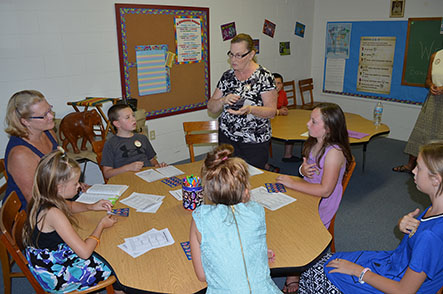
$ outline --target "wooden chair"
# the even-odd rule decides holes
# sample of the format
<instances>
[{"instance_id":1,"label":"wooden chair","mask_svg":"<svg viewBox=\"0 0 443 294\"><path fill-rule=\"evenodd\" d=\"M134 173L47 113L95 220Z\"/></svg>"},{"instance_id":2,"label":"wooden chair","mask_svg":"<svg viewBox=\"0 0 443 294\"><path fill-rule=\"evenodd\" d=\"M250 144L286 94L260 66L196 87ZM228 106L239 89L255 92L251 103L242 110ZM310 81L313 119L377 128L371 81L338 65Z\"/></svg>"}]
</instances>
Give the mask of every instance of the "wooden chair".
<instances>
[{"instance_id":1,"label":"wooden chair","mask_svg":"<svg viewBox=\"0 0 443 294\"><path fill-rule=\"evenodd\" d=\"M194 144L207 144L218 143L218 122L215 120L208 121L201 121L187 122L183 122L183 127L185 134L185 140L188 145L190 156L190 161L193 162L195 161L194 150Z\"/></svg>"},{"instance_id":2,"label":"wooden chair","mask_svg":"<svg viewBox=\"0 0 443 294\"><path fill-rule=\"evenodd\" d=\"M103 166L101 164L102 157L102 153L105 142L105 140L100 140L102 141L93 141L92 143L92 147L93 151L96 155L96 157L97 163L102 173L103 177L105 183L107 183L109 179L105 177L103 170Z\"/></svg>"},{"instance_id":3,"label":"wooden chair","mask_svg":"<svg viewBox=\"0 0 443 294\"><path fill-rule=\"evenodd\" d=\"M296 81L293 80L289 81L283 82L283 90L286 92L288 101L289 102L291 98L293 100L293 104L289 105L288 103L288 108L295 108L297 103L296 98L296 93L295 82Z\"/></svg>"},{"instance_id":4,"label":"wooden chair","mask_svg":"<svg viewBox=\"0 0 443 294\"><path fill-rule=\"evenodd\" d=\"M143 134L147 136L148 136L148 134L147 129L145 124L146 122L146 111L143 109L138 109L138 110L134 112L134 113L136 120L136 124L137 124L135 132Z\"/></svg>"},{"instance_id":5,"label":"wooden chair","mask_svg":"<svg viewBox=\"0 0 443 294\"><path fill-rule=\"evenodd\" d=\"M6 172L5 163L3 158L1 158L0 161L0 179L2 176L5 180L5 184L4 182L0 187L0 195L4 193L6 191L7 185L7 179L8 177Z\"/></svg>"},{"instance_id":6,"label":"wooden chair","mask_svg":"<svg viewBox=\"0 0 443 294\"><path fill-rule=\"evenodd\" d=\"M348 169L346 172L342 180L342 184L343 190L342 194L343 196L346 189L354 170L356 165L355 159L354 157ZM335 214L330 223L328 230L330 233L332 237L331 246L330 244L330 249L332 253L335 253L335 251L334 230L336 214Z\"/></svg>"},{"instance_id":7,"label":"wooden chair","mask_svg":"<svg viewBox=\"0 0 443 294\"><path fill-rule=\"evenodd\" d=\"M299 83L299 89L301 97L302 104L300 108L308 110L310 110L314 109L317 105L321 103L322 102L314 102L313 93L313 81L312 77L307 79L299 80L298 85ZM310 96L310 102L305 102L304 92L309 92Z\"/></svg>"},{"instance_id":8,"label":"wooden chair","mask_svg":"<svg viewBox=\"0 0 443 294\"><path fill-rule=\"evenodd\" d=\"M0 226L1 234L0 239L14 260L23 272L24 276L28 279L37 294L46 293L28 268L28 262L22 252L24 250L24 246L22 242L22 236L23 226L27 216L24 210L20 211L21 203L16 193L12 192L5 202L0 212ZM108 279L99 283L95 286L89 288L83 291L74 291L69 293L89 293L106 288L107 293L115 293L112 285L116 280L115 276L110 276Z\"/></svg>"},{"instance_id":9,"label":"wooden chair","mask_svg":"<svg viewBox=\"0 0 443 294\"><path fill-rule=\"evenodd\" d=\"M11 294L11 282L12 278L21 278L26 276L21 272L13 272L12 268L15 262L8 253L6 247L0 241L0 260L2 265L2 269L4 289L4 294ZM8 178L5 167L4 159L2 158L0 161L0 172L5 180L4 184L0 186L0 195L6 191L7 185L7 178Z\"/></svg>"}]
</instances>

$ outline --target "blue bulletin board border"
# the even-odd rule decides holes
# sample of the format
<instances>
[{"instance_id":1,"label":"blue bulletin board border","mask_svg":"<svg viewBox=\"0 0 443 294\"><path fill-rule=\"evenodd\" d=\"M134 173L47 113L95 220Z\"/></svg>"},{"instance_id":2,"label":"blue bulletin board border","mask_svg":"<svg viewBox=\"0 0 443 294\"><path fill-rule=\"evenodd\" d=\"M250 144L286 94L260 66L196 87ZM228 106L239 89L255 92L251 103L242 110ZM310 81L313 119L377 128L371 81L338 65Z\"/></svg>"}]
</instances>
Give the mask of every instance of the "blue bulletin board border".
<instances>
[{"instance_id":1,"label":"blue bulletin board border","mask_svg":"<svg viewBox=\"0 0 443 294\"><path fill-rule=\"evenodd\" d=\"M408 21L344 21L342 22L327 22L326 27L329 24L352 24L349 58L345 61L345 69L343 85L343 92L325 90L326 64L327 59L325 54L324 63L323 88L323 92L326 93L342 95L366 99L374 99L416 105L422 105L427 97L428 89L420 87L406 86L401 84L407 34ZM360 37L375 37L373 36L388 37L396 37L395 51L390 94L382 94L357 91L357 75L359 59Z\"/></svg>"}]
</instances>

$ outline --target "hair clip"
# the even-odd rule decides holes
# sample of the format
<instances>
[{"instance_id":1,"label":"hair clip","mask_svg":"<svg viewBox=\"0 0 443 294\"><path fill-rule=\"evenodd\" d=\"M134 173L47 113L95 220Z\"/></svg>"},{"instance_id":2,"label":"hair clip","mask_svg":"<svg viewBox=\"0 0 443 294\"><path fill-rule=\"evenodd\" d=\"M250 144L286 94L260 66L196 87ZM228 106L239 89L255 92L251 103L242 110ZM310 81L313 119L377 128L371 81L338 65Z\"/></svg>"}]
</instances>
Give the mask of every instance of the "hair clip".
<instances>
[{"instance_id":1,"label":"hair clip","mask_svg":"<svg viewBox=\"0 0 443 294\"><path fill-rule=\"evenodd\" d=\"M61 158L65 159L66 157L66 153L63 147L59 146L57 146L57 150L61 152L62 153Z\"/></svg>"}]
</instances>

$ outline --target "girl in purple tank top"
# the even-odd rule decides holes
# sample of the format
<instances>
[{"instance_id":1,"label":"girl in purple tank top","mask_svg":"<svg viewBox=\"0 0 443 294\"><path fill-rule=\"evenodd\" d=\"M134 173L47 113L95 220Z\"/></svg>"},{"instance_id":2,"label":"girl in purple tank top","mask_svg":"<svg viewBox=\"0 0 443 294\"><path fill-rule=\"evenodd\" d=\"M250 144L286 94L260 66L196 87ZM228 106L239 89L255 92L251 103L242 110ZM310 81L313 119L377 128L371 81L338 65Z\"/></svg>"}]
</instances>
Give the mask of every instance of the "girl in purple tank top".
<instances>
[{"instance_id":1,"label":"girl in purple tank top","mask_svg":"<svg viewBox=\"0 0 443 294\"><path fill-rule=\"evenodd\" d=\"M321 198L319 209L320 217L327 229L333 217L338 209L342 195L342 179L344 174L352 160L352 155L350 150L349 141L344 113L337 104L329 103L322 103L312 111L310 119L307 124L309 132L309 137L304 145L303 152L303 162L299 170L304 179L289 177L291 176L283 175L277 177L276 181L291 189L316 196ZM284 291L291 293L298 288L298 277L293 276L287 278Z\"/></svg>"}]
</instances>

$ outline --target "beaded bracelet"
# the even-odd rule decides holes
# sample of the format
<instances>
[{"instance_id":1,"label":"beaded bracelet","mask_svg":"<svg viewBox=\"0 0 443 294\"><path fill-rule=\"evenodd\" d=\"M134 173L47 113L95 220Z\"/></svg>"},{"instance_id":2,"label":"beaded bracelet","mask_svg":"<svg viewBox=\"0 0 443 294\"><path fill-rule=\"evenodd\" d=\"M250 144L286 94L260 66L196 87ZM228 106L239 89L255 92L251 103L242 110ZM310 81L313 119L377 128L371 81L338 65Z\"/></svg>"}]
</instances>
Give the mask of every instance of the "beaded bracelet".
<instances>
[{"instance_id":1,"label":"beaded bracelet","mask_svg":"<svg viewBox=\"0 0 443 294\"><path fill-rule=\"evenodd\" d=\"M364 283L363 278L367 271L371 271L370 268L366 267L367 268L364 268L360 274L359 278L359 282L360 284L364 284L365 282Z\"/></svg>"},{"instance_id":2,"label":"beaded bracelet","mask_svg":"<svg viewBox=\"0 0 443 294\"><path fill-rule=\"evenodd\" d=\"M86 238L88 239L92 239L96 241L97 243L96 247L98 247L100 243L100 241L96 236L92 235L91 235Z\"/></svg>"}]
</instances>

